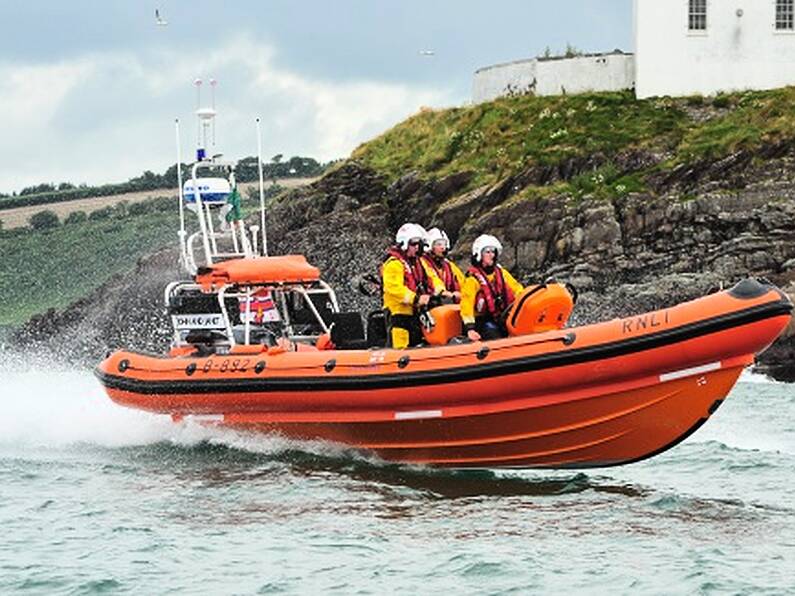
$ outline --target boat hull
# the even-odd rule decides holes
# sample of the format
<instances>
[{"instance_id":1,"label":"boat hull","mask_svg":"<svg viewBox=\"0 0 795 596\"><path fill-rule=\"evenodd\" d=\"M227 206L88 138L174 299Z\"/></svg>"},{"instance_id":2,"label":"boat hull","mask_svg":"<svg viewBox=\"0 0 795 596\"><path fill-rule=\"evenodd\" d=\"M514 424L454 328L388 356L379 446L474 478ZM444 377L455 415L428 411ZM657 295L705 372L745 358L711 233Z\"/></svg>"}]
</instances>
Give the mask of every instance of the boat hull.
<instances>
[{"instance_id":1,"label":"boat hull","mask_svg":"<svg viewBox=\"0 0 795 596\"><path fill-rule=\"evenodd\" d=\"M238 429L280 434L292 438L330 441L376 452L383 460L452 467L536 467L573 468L617 465L641 460L671 448L691 434L715 412L732 388L747 362L739 361L728 368L663 383L584 398L551 403L539 398L521 409L478 416L440 417L431 411L416 413L417 417L397 421L350 423L300 423L268 422L266 417L255 414L225 415L224 424Z\"/></svg>"},{"instance_id":2,"label":"boat hull","mask_svg":"<svg viewBox=\"0 0 795 596\"><path fill-rule=\"evenodd\" d=\"M456 467L505 467L576 468L615 465L646 459L671 447L688 436L716 411L746 366L779 335L790 321L791 302L773 287L756 284L754 292L723 292L656 313L556 332L479 344L400 351L389 350L324 353L262 353L249 358L229 356L157 358L120 351L101 364L98 373L111 399L123 405L248 431L276 433L292 438L330 441L370 451L389 461Z\"/></svg>"}]
</instances>

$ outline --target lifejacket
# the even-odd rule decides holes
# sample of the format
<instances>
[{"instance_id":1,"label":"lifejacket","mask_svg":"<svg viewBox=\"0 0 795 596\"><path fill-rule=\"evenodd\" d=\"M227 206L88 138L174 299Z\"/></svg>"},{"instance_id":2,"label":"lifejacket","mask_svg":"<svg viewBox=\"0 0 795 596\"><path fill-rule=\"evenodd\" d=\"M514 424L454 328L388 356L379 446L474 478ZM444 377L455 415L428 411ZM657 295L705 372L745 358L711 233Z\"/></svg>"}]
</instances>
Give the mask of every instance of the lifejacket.
<instances>
[{"instance_id":1,"label":"lifejacket","mask_svg":"<svg viewBox=\"0 0 795 596\"><path fill-rule=\"evenodd\" d=\"M460 292L461 289L458 280L454 274L451 265L447 258L443 258L441 266L438 265L436 260L433 256L427 255L423 255L423 259L430 265L444 284L444 290L451 292Z\"/></svg>"},{"instance_id":2,"label":"lifejacket","mask_svg":"<svg viewBox=\"0 0 795 596\"><path fill-rule=\"evenodd\" d=\"M387 252L387 257L382 264L380 272L381 279L383 279L383 266L390 258L394 258L402 263L404 271L404 283L409 290L416 293L425 293L429 291L429 281L426 274L419 257L414 259L414 264L410 263L404 253L393 246Z\"/></svg>"},{"instance_id":3,"label":"lifejacket","mask_svg":"<svg viewBox=\"0 0 795 596\"><path fill-rule=\"evenodd\" d=\"M475 310L476 316L490 315L496 319L515 299L514 294L510 287L506 284L503 276L502 269L499 265L495 265L494 272L494 279L490 282L485 271L479 267L473 265L468 269L468 274L474 277L480 285L480 289L475 300Z\"/></svg>"}]
</instances>

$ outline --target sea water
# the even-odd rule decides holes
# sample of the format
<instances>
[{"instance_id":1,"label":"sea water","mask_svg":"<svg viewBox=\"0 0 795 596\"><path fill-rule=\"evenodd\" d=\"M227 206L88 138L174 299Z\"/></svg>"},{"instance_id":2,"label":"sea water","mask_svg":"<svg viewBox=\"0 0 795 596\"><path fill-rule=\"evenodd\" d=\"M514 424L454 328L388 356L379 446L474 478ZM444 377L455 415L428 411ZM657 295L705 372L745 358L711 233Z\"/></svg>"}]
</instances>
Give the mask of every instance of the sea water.
<instances>
[{"instance_id":1,"label":"sea water","mask_svg":"<svg viewBox=\"0 0 795 596\"><path fill-rule=\"evenodd\" d=\"M455 472L391 465L326 444L298 443L188 424L174 425L169 419L122 408L109 401L89 370L52 370L38 366L0 369L0 594L196 593L250 594L287 592L392 593L426 594L446 590L476 594L546 592L633 594L686 593L795 594L795 388L746 373L719 411L691 438L667 453L636 465L585 472L503 471Z\"/></svg>"}]
</instances>

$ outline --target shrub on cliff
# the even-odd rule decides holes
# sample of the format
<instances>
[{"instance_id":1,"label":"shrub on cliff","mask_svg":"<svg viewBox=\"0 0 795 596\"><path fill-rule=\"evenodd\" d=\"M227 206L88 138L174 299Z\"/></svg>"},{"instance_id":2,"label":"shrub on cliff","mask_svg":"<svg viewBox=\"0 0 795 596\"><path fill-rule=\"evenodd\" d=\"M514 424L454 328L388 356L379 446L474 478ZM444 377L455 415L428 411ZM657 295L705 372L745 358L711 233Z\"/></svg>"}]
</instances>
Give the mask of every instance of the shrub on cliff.
<instances>
[{"instance_id":1,"label":"shrub on cliff","mask_svg":"<svg viewBox=\"0 0 795 596\"><path fill-rule=\"evenodd\" d=\"M80 210L74 211L68 214L64 221L64 225L72 225L81 223L87 221L88 217L85 211Z\"/></svg>"},{"instance_id":2,"label":"shrub on cliff","mask_svg":"<svg viewBox=\"0 0 795 596\"><path fill-rule=\"evenodd\" d=\"M92 221L96 221L101 220L108 219L112 217L114 213L113 207L107 206L100 209L93 211L88 215L88 219Z\"/></svg>"},{"instance_id":3,"label":"shrub on cliff","mask_svg":"<svg viewBox=\"0 0 795 596\"><path fill-rule=\"evenodd\" d=\"M60 223L58 216L53 210L43 210L32 215L29 220L30 227L36 230L43 230L58 227Z\"/></svg>"}]
</instances>

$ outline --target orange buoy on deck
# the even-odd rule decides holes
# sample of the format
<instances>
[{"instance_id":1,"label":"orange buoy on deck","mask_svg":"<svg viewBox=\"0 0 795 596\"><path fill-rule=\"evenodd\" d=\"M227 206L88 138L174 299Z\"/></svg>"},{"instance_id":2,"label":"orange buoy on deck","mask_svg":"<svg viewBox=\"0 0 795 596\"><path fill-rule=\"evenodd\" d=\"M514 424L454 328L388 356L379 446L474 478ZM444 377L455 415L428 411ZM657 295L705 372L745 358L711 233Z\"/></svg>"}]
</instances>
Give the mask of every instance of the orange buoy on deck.
<instances>
[{"instance_id":1,"label":"orange buoy on deck","mask_svg":"<svg viewBox=\"0 0 795 596\"><path fill-rule=\"evenodd\" d=\"M517 297L507 314L505 322L509 335L513 336L544 332L564 328L568 321L574 307L574 297L571 292L566 286L556 283L529 286Z\"/></svg>"}]
</instances>

